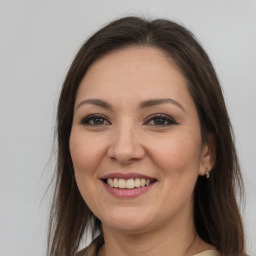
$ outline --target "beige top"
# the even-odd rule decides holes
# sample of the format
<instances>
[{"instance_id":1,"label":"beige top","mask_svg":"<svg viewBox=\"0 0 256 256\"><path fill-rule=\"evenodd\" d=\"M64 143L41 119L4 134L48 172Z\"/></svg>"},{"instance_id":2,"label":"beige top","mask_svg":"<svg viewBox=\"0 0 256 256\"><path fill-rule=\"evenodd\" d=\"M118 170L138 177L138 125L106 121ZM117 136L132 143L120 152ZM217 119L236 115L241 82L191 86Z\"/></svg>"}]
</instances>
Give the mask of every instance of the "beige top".
<instances>
[{"instance_id":1,"label":"beige top","mask_svg":"<svg viewBox=\"0 0 256 256\"><path fill-rule=\"evenodd\" d=\"M101 246L102 245L100 241L96 238L97 239L93 240L91 244L87 247L82 250L75 255L76 256L97 256L98 252L98 250ZM216 250L208 250L203 252L202 252L198 254L192 255L195 256L218 256L220 255L218 251Z\"/></svg>"},{"instance_id":2,"label":"beige top","mask_svg":"<svg viewBox=\"0 0 256 256\"><path fill-rule=\"evenodd\" d=\"M208 250L203 252L202 252L198 254L192 255L195 256L219 256L220 255L218 251L216 250Z\"/></svg>"}]
</instances>

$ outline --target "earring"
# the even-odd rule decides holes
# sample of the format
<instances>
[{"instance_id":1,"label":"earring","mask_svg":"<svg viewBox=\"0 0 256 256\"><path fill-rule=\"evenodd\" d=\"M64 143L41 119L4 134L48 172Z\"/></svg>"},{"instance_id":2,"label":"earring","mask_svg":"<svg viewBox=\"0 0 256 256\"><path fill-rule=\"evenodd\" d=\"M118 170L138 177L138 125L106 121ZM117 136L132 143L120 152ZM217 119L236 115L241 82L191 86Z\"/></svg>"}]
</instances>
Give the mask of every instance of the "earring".
<instances>
[{"instance_id":1,"label":"earring","mask_svg":"<svg viewBox=\"0 0 256 256\"><path fill-rule=\"evenodd\" d=\"M205 175L208 180L210 176L210 172L208 171L207 170Z\"/></svg>"}]
</instances>

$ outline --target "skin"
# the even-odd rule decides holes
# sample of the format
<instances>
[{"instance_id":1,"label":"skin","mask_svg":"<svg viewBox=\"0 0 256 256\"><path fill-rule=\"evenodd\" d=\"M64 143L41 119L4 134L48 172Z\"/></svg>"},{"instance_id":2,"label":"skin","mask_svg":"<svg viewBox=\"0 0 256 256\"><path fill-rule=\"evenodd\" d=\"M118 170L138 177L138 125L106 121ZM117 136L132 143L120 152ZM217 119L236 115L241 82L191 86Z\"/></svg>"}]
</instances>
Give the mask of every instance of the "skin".
<instances>
[{"instance_id":1,"label":"skin","mask_svg":"<svg viewBox=\"0 0 256 256\"><path fill-rule=\"evenodd\" d=\"M202 141L199 120L195 105L188 91L185 77L181 73L171 58L166 56L161 50L150 47L131 47L115 51L102 57L92 64L82 80L77 93L74 110L74 116L70 138L70 150L75 172L77 184L83 198L92 211L102 222L105 243L98 255L171 255L191 255L213 248L200 239L196 233L193 220L193 192L198 175L203 175L213 167L213 155L210 144ZM135 198L118 198L110 194L103 185L100 178L113 172L124 173L137 173L153 177L157 180L147 192ZM141 108L142 102L154 99L168 99L175 100ZM83 102L89 99L98 99L108 103L111 109L88 102ZM87 120L83 118L93 114L101 114L103 117ZM156 113L164 115L166 119L155 117Z\"/></svg>"}]
</instances>

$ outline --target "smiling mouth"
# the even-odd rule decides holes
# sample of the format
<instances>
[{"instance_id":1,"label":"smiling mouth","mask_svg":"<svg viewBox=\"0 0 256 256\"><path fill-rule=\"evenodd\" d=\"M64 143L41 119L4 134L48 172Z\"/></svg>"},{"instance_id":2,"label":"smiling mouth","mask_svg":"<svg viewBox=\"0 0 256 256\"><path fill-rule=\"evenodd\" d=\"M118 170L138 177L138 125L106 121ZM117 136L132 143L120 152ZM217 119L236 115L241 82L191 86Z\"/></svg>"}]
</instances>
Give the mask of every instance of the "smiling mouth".
<instances>
[{"instance_id":1,"label":"smiling mouth","mask_svg":"<svg viewBox=\"0 0 256 256\"><path fill-rule=\"evenodd\" d=\"M102 179L107 185L114 188L123 189L133 189L135 188L146 187L157 181L154 179L136 178L125 179L121 178L108 178L106 179Z\"/></svg>"}]
</instances>

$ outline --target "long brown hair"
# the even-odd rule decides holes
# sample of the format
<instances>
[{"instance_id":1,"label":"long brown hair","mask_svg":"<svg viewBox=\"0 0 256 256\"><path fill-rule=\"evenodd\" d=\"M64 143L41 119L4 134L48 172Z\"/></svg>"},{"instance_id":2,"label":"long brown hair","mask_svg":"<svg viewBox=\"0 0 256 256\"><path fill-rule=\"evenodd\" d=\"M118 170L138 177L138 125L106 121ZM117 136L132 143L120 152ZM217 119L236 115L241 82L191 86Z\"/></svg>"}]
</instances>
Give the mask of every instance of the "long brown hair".
<instances>
[{"instance_id":1,"label":"long brown hair","mask_svg":"<svg viewBox=\"0 0 256 256\"><path fill-rule=\"evenodd\" d=\"M74 171L69 149L69 139L72 125L74 104L78 87L89 66L100 57L112 51L130 46L151 46L162 50L174 60L187 80L189 91L196 105L200 120L203 140L208 133L214 138L216 162L209 179L199 176L195 188L194 213L194 220L197 232L202 239L216 247L224 255L242 255L244 251L244 235L242 222L236 198L236 191L243 193L243 185L240 170L233 139L232 129L219 82L214 69L207 55L190 31L176 23L165 19L148 20L137 17L126 17L114 21L104 27L86 41L77 54L69 70L63 85L59 100L57 116L57 145L58 153L55 190L53 199L49 225L48 248L48 256L70 256L75 254L83 236L86 232L90 232L93 236L97 233L102 234L101 223L93 214L84 201L79 192L74 176Z\"/></svg>"}]
</instances>

